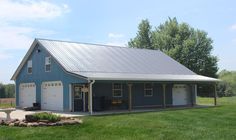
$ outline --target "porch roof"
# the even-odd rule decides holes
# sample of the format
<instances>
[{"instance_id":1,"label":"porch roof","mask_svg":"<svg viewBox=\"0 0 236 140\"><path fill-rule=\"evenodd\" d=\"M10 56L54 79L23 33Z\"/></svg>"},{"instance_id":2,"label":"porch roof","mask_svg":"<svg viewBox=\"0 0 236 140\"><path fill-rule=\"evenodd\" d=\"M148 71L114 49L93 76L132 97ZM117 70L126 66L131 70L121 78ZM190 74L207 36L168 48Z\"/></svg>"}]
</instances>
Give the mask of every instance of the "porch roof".
<instances>
[{"instance_id":1,"label":"porch roof","mask_svg":"<svg viewBox=\"0 0 236 140\"><path fill-rule=\"evenodd\" d=\"M184 75L166 74L142 74L124 73L100 73L82 72L75 72L73 73L78 74L88 78L90 80L118 80L137 81L162 81L185 82L217 82L221 80L213 78L199 75Z\"/></svg>"}]
</instances>

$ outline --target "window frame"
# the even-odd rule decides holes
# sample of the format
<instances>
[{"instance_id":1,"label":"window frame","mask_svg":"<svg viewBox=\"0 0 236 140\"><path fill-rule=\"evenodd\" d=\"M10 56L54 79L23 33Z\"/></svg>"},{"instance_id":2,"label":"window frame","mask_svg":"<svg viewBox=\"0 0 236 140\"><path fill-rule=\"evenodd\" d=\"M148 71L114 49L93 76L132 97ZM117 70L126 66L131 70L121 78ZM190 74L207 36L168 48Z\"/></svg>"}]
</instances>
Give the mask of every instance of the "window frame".
<instances>
[{"instance_id":1,"label":"window frame","mask_svg":"<svg viewBox=\"0 0 236 140\"><path fill-rule=\"evenodd\" d=\"M27 63L27 72L28 74L32 74L33 70L33 67L32 60L28 60ZM31 73L29 70L31 67Z\"/></svg>"},{"instance_id":2,"label":"window frame","mask_svg":"<svg viewBox=\"0 0 236 140\"><path fill-rule=\"evenodd\" d=\"M51 56L46 56L45 59L45 72L51 72L51 60ZM50 68L50 70L47 70L47 66L49 66ZM47 64L47 59L50 59L50 60Z\"/></svg>"},{"instance_id":3,"label":"window frame","mask_svg":"<svg viewBox=\"0 0 236 140\"><path fill-rule=\"evenodd\" d=\"M152 97L153 95L153 83L144 83L144 97ZM152 85L151 86L151 88L148 88L147 85L148 84ZM151 91L151 95L146 93L148 92L146 91Z\"/></svg>"},{"instance_id":4,"label":"window frame","mask_svg":"<svg viewBox=\"0 0 236 140\"><path fill-rule=\"evenodd\" d=\"M73 89L74 91L73 91L74 93L73 93L74 99L76 97L76 99L82 99L83 95L82 95L82 92L81 89L82 87L81 86L78 86L78 85L74 86L74 89ZM76 92L78 92L78 95L77 96L75 96ZM76 88L78 88L78 91L76 91ZM79 95L79 96L78 96Z\"/></svg>"},{"instance_id":5,"label":"window frame","mask_svg":"<svg viewBox=\"0 0 236 140\"><path fill-rule=\"evenodd\" d=\"M112 97L118 98L123 97L123 87L122 83L112 83ZM114 92L116 91L120 91L120 96L113 95L116 94ZM115 88L115 84L120 84L120 88Z\"/></svg>"}]
</instances>

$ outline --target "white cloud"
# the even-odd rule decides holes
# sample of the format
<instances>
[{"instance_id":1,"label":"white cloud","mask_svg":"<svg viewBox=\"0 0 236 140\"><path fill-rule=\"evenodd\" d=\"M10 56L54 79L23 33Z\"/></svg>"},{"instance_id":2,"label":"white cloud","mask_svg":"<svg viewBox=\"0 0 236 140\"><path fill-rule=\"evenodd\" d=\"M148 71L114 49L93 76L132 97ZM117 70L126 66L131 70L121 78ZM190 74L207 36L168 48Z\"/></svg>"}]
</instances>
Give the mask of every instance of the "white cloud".
<instances>
[{"instance_id":1,"label":"white cloud","mask_svg":"<svg viewBox=\"0 0 236 140\"><path fill-rule=\"evenodd\" d=\"M7 83L9 82L10 77L18 65L19 61L17 57L25 54L21 53L27 50L30 46L35 37L47 37L51 35L56 34L56 32L51 30L39 28L35 21L40 21L57 18L70 11L68 5L64 4L55 4L48 0L0 0L0 65L0 81ZM26 26L24 25L35 25L33 26ZM33 24L31 24L33 20Z\"/></svg>"},{"instance_id":2,"label":"white cloud","mask_svg":"<svg viewBox=\"0 0 236 140\"><path fill-rule=\"evenodd\" d=\"M117 46L121 46L125 47L127 45L125 44L126 42L124 37L126 36L124 34L118 33L109 33L108 35L108 39L107 43L104 44L108 45Z\"/></svg>"},{"instance_id":3,"label":"white cloud","mask_svg":"<svg viewBox=\"0 0 236 140\"><path fill-rule=\"evenodd\" d=\"M31 27L26 27L18 26L22 23L28 22L26 23L28 23L35 20L44 19L49 19L57 17L69 11L68 5L64 4L58 5L60 4L55 4L45 0L17 0L19 1L11 0L0 0L0 50L13 49L24 49L29 48L30 45L35 37L43 37L55 34L57 33L55 31L42 29Z\"/></svg>"},{"instance_id":4,"label":"white cloud","mask_svg":"<svg viewBox=\"0 0 236 140\"><path fill-rule=\"evenodd\" d=\"M35 0L20 0L16 1L12 0L1 0L0 3L0 8L1 10L0 15L0 19L2 19L6 21L11 21L33 19L48 19L60 16L62 14L70 11L67 4L57 5L44 0L37 1Z\"/></svg>"},{"instance_id":5,"label":"white cloud","mask_svg":"<svg viewBox=\"0 0 236 140\"><path fill-rule=\"evenodd\" d=\"M125 42L112 41L110 42L105 43L105 45L117 46L126 47L127 45L126 46Z\"/></svg>"},{"instance_id":6,"label":"white cloud","mask_svg":"<svg viewBox=\"0 0 236 140\"><path fill-rule=\"evenodd\" d=\"M236 24L235 24L231 26L230 29L232 30L236 30Z\"/></svg>"},{"instance_id":7,"label":"white cloud","mask_svg":"<svg viewBox=\"0 0 236 140\"><path fill-rule=\"evenodd\" d=\"M236 38L232 39L232 42L235 43L236 43Z\"/></svg>"},{"instance_id":8,"label":"white cloud","mask_svg":"<svg viewBox=\"0 0 236 140\"><path fill-rule=\"evenodd\" d=\"M32 37L31 36L31 35L39 37L40 36L48 36L54 34L55 34L55 32L50 30L43 30L34 28L26 27L22 27L6 25L1 25L0 23L0 49L4 50L15 49L24 49L29 48L34 38Z\"/></svg>"},{"instance_id":9,"label":"white cloud","mask_svg":"<svg viewBox=\"0 0 236 140\"><path fill-rule=\"evenodd\" d=\"M109 33L108 36L110 38L118 39L119 38L123 38L125 36L123 34L111 33Z\"/></svg>"},{"instance_id":10,"label":"white cloud","mask_svg":"<svg viewBox=\"0 0 236 140\"><path fill-rule=\"evenodd\" d=\"M24 27L8 26L0 26L0 46L2 50L11 49L23 49L29 47L32 42L33 39L30 37L26 35L30 33L34 30L31 28Z\"/></svg>"}]
</instances>

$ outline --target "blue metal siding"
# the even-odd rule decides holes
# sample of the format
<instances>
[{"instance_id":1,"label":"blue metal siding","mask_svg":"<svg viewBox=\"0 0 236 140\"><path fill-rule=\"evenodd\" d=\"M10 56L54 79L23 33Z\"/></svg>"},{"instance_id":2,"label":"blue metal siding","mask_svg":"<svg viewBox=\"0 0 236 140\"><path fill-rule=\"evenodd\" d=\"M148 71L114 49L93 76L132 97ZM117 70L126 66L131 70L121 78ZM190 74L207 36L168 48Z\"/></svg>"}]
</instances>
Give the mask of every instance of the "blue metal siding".
<instances>
[{"instance_id":1,"label":"blue metal siding","mask_svg":"<svg viewBox=\"0 0 236 140\"><path fill-rule=\"evenodd\" d=\"M32 74L28 74L27 71L27 61L24 65L16 79L16 105L19 106L19 84L22 83L35 82L36 86L36 100L37 102L41 102L41 86L42 82L47 81L62 81L63 85L63 102L64 110L67 111L69 110L69 84L72 83L87 83L87 81L83 79L78 78L65 72L59 64L52 58L51 59L51 72L45 72L45 57L50 56L50 55L42 46L38 45L37 45L28 60L32 60L32 64L33 70ZM37 52L37 49L40 49L40 52Z\"/></svg>"},{"instance_id":2,"label":"blue metal siding","mask_svg":"<svg viewBox=\"0 0 236 140\"><path fill-rule=\"evenodd\" d=\"M173 84L167 84L166 87L166 97L165 95L166 101L166 105L168 106L172 106L172 100L173 100L172 96L172 92Z\"/></svg>"},{"instance_id":3,"label":"blue metal siding","mask_svg":"<svg viewBox=\"0 0 236 140\"><path fill-rule=\"evenodd\" d=\"M153 83L153 96L150 97L144 96L144 83L134 83L132 89L132 103L134 107L146 107L156 107L160 106L160 108L163 104L163 88L161 83ZM166 105L172 105L172 84L167 84L166 87L166 97L165 95L166 101Z\"/></svg>"},{"instance_id":4,"label":"blue metal siding","mask_svg":"<svg viewBox=\"0 0 236 140\"><path fill-rule=\"evenodd\" d=\"M140 82L132 83L132 104L133 108L148 107L154 106L152 107L160 106L160 108L163 104L163 88L161 83L154 83L153 86L153 96L151 97L145 97L144 94L144 83ZM100 97L105 96L105 98L111 102L111 100L116 99L126 100L128 106L128 99L129 101L128 94L128 87L127 82L123 81L124 82L121 82L123 86L123 96L119 98L115 97L112 97L112 85L113 81L96 81L93 86L93 96L96 97ZM166 104L168 105L172 105L172 84L167 84L166 89ZM115 81L114 81L114 83L120 83ZM125 109L123 107L123 105L121 109ZM95 108L97 107L95 106L94 106Z\"/></svg>"},{"instance_id":5,"label":"blue metal siding","mask_svg":"<svg viewBox=\"0 0 236 140\"><path fill-rule=\"evenodd\" d=\"M127 109L128 107L128 88L126 83L122 82L114 82L115 83L121 83L122 85L122 97L113 97L112 84L113 82L109 81L109 82L107 81L103 81L105 82L95 82L93 86L93 97L103 97L104 95L106 102L107 100L110 104L105 108L109 108L112 109L111 106L112 99L113 100L121 100L123 101L123 105L121 105L120 109ZM96 106L94 106L94 107L96 111Z\"/></svg>"}]
</instances>

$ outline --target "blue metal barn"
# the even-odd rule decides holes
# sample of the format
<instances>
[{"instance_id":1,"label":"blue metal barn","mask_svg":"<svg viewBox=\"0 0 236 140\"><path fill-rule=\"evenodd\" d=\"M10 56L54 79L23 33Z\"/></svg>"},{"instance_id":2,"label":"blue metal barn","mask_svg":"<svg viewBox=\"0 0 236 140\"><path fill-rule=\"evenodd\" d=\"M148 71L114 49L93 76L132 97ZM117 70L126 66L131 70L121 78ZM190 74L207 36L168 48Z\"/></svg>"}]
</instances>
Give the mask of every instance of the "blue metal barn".
<instances>
[{"instance_id":1,"label":"blue metal barn","mask_svg":"<svg viewBox=\"0 0 236 140\"><path fill-rule=\"evenodd\" d=\"M30 48L15 72L11 79L15 81L16 85L16 103L17 107L25 107L32 106L33 103L40 103L42 110L73 111L88 111L92 114L93 111L117 110L129 110L143 108L152 108L178 106L192 106L196 105L197 83L217 83L218 79L198 75L171 58L160 51L156 50L139 49L133 48L102 45L71 42L42 39L35 39Z\"/></svg>"}]
</instances>

